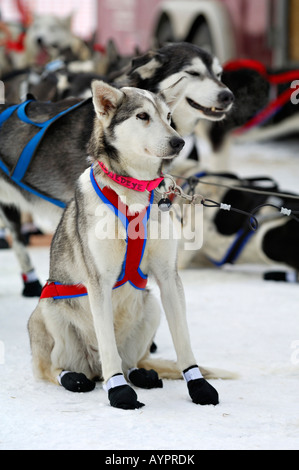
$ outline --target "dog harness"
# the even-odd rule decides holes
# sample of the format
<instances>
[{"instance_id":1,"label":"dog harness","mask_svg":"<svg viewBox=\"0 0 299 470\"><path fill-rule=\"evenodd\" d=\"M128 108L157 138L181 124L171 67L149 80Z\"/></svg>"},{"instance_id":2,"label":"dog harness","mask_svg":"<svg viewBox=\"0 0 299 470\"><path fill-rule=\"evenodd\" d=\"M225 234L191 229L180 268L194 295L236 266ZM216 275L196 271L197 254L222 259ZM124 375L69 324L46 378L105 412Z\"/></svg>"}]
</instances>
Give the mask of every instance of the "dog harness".
<instances>
[{"instance_id":1,"label":"dog harness","mask_svg":"<svg viewBox=\"0 0 299 470\"><path fill-rule=\"evenodd\" d=\"M147 222L150 216L150 212L154 196L154 191L152 190L149 195L149 205L139 213L138 211L133 215L129 213L128 207L121 201L116 192L106 186L100 187L94 176L92 166L89 174L94 189L101 200L121 221L126 230L126 251L120 274L113 288L113 290L129 282L134 288L144 290L147 284L147 276L141 271L140 266L143 257L147 239ZM87 295L87 290L82 284L72 285L63 285L57 282L47 282L44 287L40 299L46 298L61 299L80 297Z\"/></svg>"},{"instance_id":2,"label":"dog harness","mask_svg":"<svg viewBox=\"0 0 299 470\"><path fill-rule=\"evenodd\" d=\"M52 118L44 122L40 123L31 120L26 113L26 106L34 100L30 99L22 103L8 107L0 115L0 129L4 122L6 122L13 114L16 110L19 119L26 124L30 124L38 128L39 130L35 136L30 140L24 148L18 160L11 171L9 170L5 164L0 159L0 169L20 187L41 198L42 198L55 205L62 208L66 208L66 203L50 196L37 190L30 185L23 182L27 170L42 140L50 126L60 118L90 100L85 100L81 101L61 112Z\"/></svg>"},{"instance_id":3,"label":"dog harness","mask_svg":"<svg viewBox=\"0 0 299 470\"><path fill-rule=\"evenodd\" d=\"M293 70L275 74L276 73L269 73L266 68L261 62L249 59L239 59L228 62L224 66L224 70L229 71L236 71L245 68L254 70L262 76L273 86L285 84L292 82L298 87L299 74L299 70ZM291 100L291 96L294 92L294 88L288 86L281 94L272 100L270 102L265 108L260 111L241 127L232 132L236 135L239 135L251 129L256 126L259 126L265 123L281 110L283 106Z\"/></svg>"}]
</instances>

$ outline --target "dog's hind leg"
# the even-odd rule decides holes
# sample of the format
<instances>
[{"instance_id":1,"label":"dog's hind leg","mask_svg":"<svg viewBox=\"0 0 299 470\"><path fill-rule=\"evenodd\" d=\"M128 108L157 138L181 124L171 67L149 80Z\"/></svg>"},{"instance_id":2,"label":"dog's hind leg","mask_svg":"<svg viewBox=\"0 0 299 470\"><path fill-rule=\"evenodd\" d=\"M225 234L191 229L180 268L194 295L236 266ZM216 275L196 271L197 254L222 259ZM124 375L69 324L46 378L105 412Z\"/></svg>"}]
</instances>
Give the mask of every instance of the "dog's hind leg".
<instances>
[{"instance_id":1,"label":"dog's hind leg","mask_svg":"<svg viewBox=\"0 0 299 470\"><path fill-rule=\"evenodd\" d=\"M57 384L57 381L51 373L51 354L54 345L54 341L47 329L41 311L41 306L39 303L38 305L30 317L28 323L28 328L32 357L32 361L33 371L36 378L50 381Z\"/></svg>"},{"instance_id":2,"label":"dog's hind leg","mask_svg":"<svg viewBox=\"0 0 299 470\"><path fill-rule=\"evenodd\" d=\"M57 385L59 384L68 390L74 392L86 392L95 389L95 382L87 378L84 372L72 372L68 369L75 370L83 370L86 374L91 375L90 369L87 365L85 359L86 356L82 350L82 345L72 325L63 321L59 310L54 313L60 317L60 321L55 319L55 314L53 322L51 317L52 313L45 303L39 303L29 320L28 325L32 355L33 367L34 374L37 378L49 381ZM82 358L80 361L80 353Z\"/></svg>"},{"instance_id":3,"label":"dog's hind leg","mask_svg":"<svg viewBox=\"0 0 299 470\"><path fill-rule=\"evenodd\" d=\"M21 221L20 212L14 207L0 205L0 215L5 225L10 231L12 239L12 247L19 262L22 272L22 276L24 284L24 288L22 294L23 296L28 297L40 296L42 287L38 280L33 266L21 233Z\"/></svg>"}]
</instances>

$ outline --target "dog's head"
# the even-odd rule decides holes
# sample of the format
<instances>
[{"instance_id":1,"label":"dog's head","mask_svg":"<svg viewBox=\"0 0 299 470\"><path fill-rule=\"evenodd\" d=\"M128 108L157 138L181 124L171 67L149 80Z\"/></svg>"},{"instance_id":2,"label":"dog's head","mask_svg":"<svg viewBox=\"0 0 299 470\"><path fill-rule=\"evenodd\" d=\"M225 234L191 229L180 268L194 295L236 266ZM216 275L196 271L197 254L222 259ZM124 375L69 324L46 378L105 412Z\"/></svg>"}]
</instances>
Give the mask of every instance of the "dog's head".
<instances>
[{"instance_id":1,"label":"dog's head","mask_svg":"<svg viewBox=\"0 0 299 470\"><path fill-rule=\"evenodd\" d=\"M218 59L207 52L194 45L187 43L175 43L166 46L155 52L150 52L133 60L131 69L128 73L130 85L156 92L171 85L182 77L186 79L184 85L185 89L180 101L173 114L173 121L176 128L181 135L187 135L193 132L198 120L203 118L212 121L218 121L224 119L232 107L234 97L232 92L221 82L222 68Z\"/></svg>"},{"instance_id":2,"label":"dog's head","mask_svg":"<svg viewBox=\"0 0 299 470\"><path fill-rule=\"evenodd\" d=\"M43 65L49 61L56 58L60 52L65 50L71 47L73 39L73 36L71 30L71 17L63 18L50 15L43 15L39 16L35 16L33 21L28 30L26 36L26 47L29 53L33 58L34 62L39 65Z\"/></svg>"},{"instance_id":3,"label":"dog's head","mask_svg":"<svg viewBox=\"0 0 299 470\"><path fill-rule=\"evenodd\" d=\"M156 95L145 90L131 87L126 87L119 89L113 87L102 81L94 80L92 86L93 102L96 114L93 136L90 143L90 152L93 158L97 159L105 155L116 164L120 164L123 168L132 166L136 169L159 168L164 160L170 160L177 156L184 145L184 141L171 126L171 111L175 106L183 89L183 80L168 88Z\"/></svg>"}]
</instances>

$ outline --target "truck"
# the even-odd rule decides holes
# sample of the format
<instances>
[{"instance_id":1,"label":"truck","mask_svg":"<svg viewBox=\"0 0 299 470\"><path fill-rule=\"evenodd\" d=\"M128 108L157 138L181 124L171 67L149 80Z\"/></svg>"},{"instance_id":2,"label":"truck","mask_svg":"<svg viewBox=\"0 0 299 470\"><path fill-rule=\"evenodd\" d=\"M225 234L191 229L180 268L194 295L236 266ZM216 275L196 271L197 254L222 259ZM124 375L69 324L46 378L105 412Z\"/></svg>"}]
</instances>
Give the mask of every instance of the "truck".
<instances>
[{"instance_id":1,"label":"truck","mask_svg":"<svg viewBox=\"0 0 299 470\"><path fill-rule=\"evenodd\" d=\"M113 38L121 54L133 54L137 47L141 51L173 41L186 41L207 49L218 56L222 63L239 58L248 58L260 61L267 66L278 67L293 66L299 62L299 0L111 0L98 0L97 9L97 40L103 44Z\"/></svg>"}]
</instances>

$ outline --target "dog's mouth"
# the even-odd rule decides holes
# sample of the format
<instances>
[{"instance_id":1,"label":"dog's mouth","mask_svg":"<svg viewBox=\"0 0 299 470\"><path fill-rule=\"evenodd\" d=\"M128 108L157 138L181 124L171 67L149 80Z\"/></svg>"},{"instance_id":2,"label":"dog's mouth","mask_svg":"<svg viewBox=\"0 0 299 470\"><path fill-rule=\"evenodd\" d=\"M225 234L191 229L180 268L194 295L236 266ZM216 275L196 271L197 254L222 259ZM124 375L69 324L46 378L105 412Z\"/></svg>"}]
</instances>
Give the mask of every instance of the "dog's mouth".
<instances>
[{"instance_id":1,"label":"dog's mouth","mask_svg":"<svg viewBox=\"0 0 299 470\"><path fill-rule=\"evenodd\" d=\"M43 66L48 63L51 58L49 51L47 47L43 45L39 45L39 49L37 54L36 57L36 65Z\"/></svg>"},{"instance_id":2,"label":"dog's mouth","mask_svg":"<svg viewBox=\"0 0 299 470\"><path fill-rule=\"evenodd\" d=\"M227 112L228 108L223 108L213 107L209 108L202 106L190 98L186 98L187 101L190 106L202 112L205 116L210 117L212 117L220 119L225 116L226 112Z\"/></svg>"}]
</instances>

